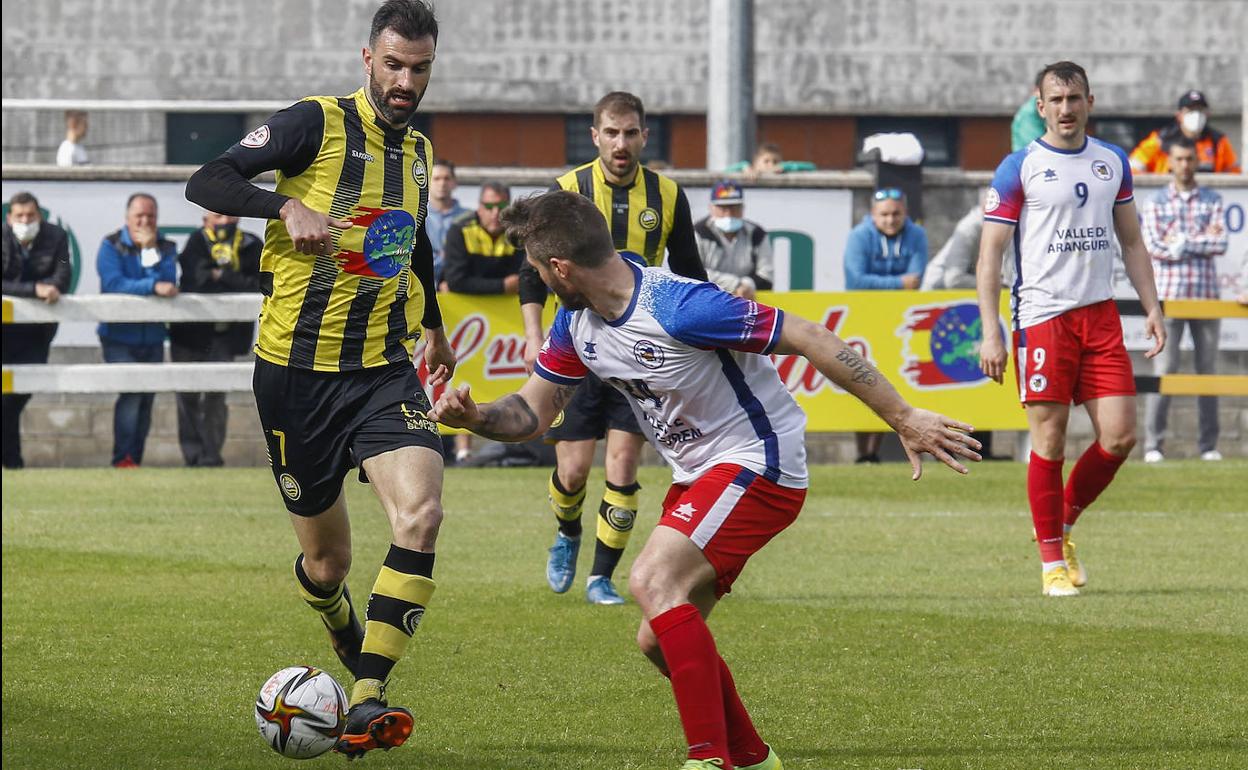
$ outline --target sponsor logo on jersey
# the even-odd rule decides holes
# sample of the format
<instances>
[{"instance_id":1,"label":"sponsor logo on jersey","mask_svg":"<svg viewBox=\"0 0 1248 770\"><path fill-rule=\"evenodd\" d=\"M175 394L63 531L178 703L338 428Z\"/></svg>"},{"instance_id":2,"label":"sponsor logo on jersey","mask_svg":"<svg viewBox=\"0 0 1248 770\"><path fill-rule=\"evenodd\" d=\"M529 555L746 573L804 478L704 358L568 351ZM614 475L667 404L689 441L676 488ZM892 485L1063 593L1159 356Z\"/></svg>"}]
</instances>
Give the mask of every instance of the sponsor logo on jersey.
<instances>
[{"instance_id":1,"label":"sponsor logo on jersey","mask_svg":"<svg viewBox=\"0 0 1248 770\"><path fill-rule=\"evenodd\" d=\"M654 209L648 207L641 210L638 215L638 223L641 228L646 231L652 231L658 226L659 220L658 212Z\"/></svg>"},{"instance_id":2,"label":"sponsor logo on jersey","mask_svg":"<svg viewBox=\"0 0 1248 770\"><path fill-rule=\"evenodd\" d=\"M375 161L374 155L359 150L351 149L351 155L352 157L359 160L363 160L370 163Z\"/></svg>"},{"instance_id":3,"label":"sponsor logo on jersey","mask_svg":"<svg viewBox=\"0 0 1248 770\"><path fill-rule=\"evenodd\" d=\"M414 160L411 168L411 172L413 180L418 186L423 188L427 185L428 179L426 164L422 159L418 158Z\"/></svg>"},{"instance_id":4,"label":"sponsor logo on jersey","mask_svg":"<svg viewBox=\"0 0 1248 770\"><path fill-rule=\"evenodd\" d=\"M1051 168L1046 168L1044 172L1044 181L1048 182L1051 181L1057 181L1058 177L1057 171Z\"/></svg>"},{"instance_id":5,"label":"sponsor logo on jersey","mask_svg":"<svg viewBox=\"0 0 1248 770\"><path fill-rule=\"evenodd\" d=\"M403 416L407 430L418 430L422 429L435 434L439 433L437 424L427 418L424 412L417 409L410 408L405 402L400 402L400 409Z\"/></svg>"},{"instance_id":6,"label":"sponsor logo on jersey","mask_svg":"<svg viewBox=\"0 0 1248 770\"><path fill-rule=\"evenodd\" d=\"M984 208L985 212L991 212L997 209L1000 204L1000 196L998 192L995 188L989 188L986 196Z\"/></svg>"},{"instance_id":7,"label":"sponsor logo on jersey","mask_svg":"<svg viewBox=\"0 0 1248 770\"><path fill-rule=\"evenodd\" d=\"M241 141L242 146L250 148L259 148L265 146L268 142L270 138L270 128L265 124L247 134Z\"/></svg>"},{"instance_id":8,"label":"sponsor logo on jersey","mask_svg":"<svg viewBox=\"0 0 1248 770\"><path fill-rule=\"evenodd\" d=\"M1046 389L1048 384L1047 379L1043 374L1035 373L1029 379L1028 386L1032 392L1040 393Z\"/></svg>"},{"instance_id":9,"label":"sponsor logo on jersey","mask_svg":"<svg viewBox=\"0 0 1248 770\"><path fill-rule=\"evenodd\" d=\"M279 478L279 483L283 493L286 497L292 501L296 501L300 499L301 495L301 490L300 486L293 476L288 473L283 473Z\"/></svg>"},{"instance_id":10,"label":"sponsor logo on jersey","mask_svg":"<svg viewBox=\"0 0 1248 770\"><path fill-rule=\"evenodd\" d=\"M635 360L647 369L656 370L662 367L665 361L665 356L663 350L654 343L648 340L638 340L633 347L633 352Z\"/></svg>"},{"instance_id":11,"label":"sponsor logo on jersey","mask_svg":"<svg viewBox=\"0 0 1248 770\"><path fill-rule=\"evenodd\" d=\"M1099 179L1106 181L1112 180L1114 174L1111 166L1103 160L1094 160L1091 165L1091 169L1094 175Z\"/></svg>"},{"instance_id":12,"label":"sponsor logo on jersey","mask_svg":"<svg viewBox=\"0 0 1248 770\"><path fill-rule=\"evenodd\" d=\"M596 343L592 341L584 341L584 358L587 360L597 360Z\"/></svg>"}]
</instances>

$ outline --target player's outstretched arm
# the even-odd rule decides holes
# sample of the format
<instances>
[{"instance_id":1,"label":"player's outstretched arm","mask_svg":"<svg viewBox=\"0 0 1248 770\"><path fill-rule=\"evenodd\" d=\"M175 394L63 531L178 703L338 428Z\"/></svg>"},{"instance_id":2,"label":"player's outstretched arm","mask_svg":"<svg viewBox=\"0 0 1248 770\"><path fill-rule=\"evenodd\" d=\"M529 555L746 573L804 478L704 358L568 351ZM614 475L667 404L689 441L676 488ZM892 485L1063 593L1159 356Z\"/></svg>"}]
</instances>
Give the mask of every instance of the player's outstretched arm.
<instances>
[{"instance_id":1,"label":"player's outstretched arm","mask_svg":"<svg viewBox=\"0 0 1248 770\"><path fill-rule=\"evenodd\" d=\"M1153 347L1144 355L1151 359L1163 350L1166 340L1164 318L1158 297L1152 262L1144 242L1134 201L1114 206L1114 220L1115 230L1123 251L1123 261L1128 277L1136 291L1147 315L1145 322L1146 337L1154 341Z\"/></svg>"},{"instance_id":2,"label":"player's outstretched arm","mask_svg":"<svg viewBox=\"0 0 1248 770\"><path fill-rule=\"evenodd\" d=\"M469 385L448 389L441 395L428 413L429 418L450 427L464 428L489 439L507 442L523 442L536 437L546 430L571 399L577 387L557 384L533 374L520 391L484 404L476 404L471 397Z\"/></svg>"},{"instance_id":3,"label":"player's outstretched arm","mask_svg":"<svg viewBox=\"0 0 1248 770\"><path fill-rule=\"evenodd\" d=\"M983 337L979 353L981 370L998 384L1002 384L1008 356L1006 346L998 323L1001 283L1002 261L1005 248L1015 227L997 222L985 221L981 233L979 255L976 267L976 285Z\"/></svg>"},{"instance_id":4,"label":"player's outstretched arm","mask_svg":"<svg viewBox=\"0 0 1248 770\"><path fill-rule=\"evenodd\" d=\"M773 352L781 354L797 354L806 358L825 376L864 402L897 433L912 465L914 481L921 477L922 469L919 453L926 451L961 474L969 471L957 458L979 461L980 443L968 435L972 426L931 411L915 408L908 404L881 373L836 335L824 327L787 313L782 327L780 340Z\"/></svg>"}]
</instances>

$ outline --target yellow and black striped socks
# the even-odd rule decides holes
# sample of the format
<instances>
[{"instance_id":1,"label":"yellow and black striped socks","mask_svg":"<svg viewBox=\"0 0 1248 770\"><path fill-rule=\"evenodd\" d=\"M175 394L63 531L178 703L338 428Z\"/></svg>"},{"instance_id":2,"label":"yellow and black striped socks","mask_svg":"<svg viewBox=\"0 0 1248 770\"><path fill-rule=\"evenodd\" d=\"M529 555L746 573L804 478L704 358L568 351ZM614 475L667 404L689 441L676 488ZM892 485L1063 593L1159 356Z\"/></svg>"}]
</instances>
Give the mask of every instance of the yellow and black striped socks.
<instances>
[{"instance_id":1,"label":"yellow and black striped socks","mask_svg":"<svg viewBox=\"0 0 1248 770\"><path fill-rule=\"evenodd\" d=\"M610 578L617 566L629 541L638 511L640 485L636 482L626 486L617 486L608 481L599 510L597 529L597 539L591 577L602 576Z\"/></svg>"},{"instance_id":2,"label":"yellow and black striped socks","mask_svg":"<svg viewBox=\"0 0 1248 770\"><path fill-rule=\"evenodd\" d=\"M559 530L563 535L569 538L579 538L582 533L581 515L586 494L586 487L582 486L579 490L572 492L565 490L559 480L557 470L551 475L548 487L548 497L551 508L557 519Z\"/></svg>"},{"instance_id":3,"label":"yellow and black striped socks","mask_svg":"<svg viewBox=\"0 0 1248 770\"><path fill-rule=\"evenodd\" d=\"M414 634L436 587L432 577L435 554L411 550L392 544L381 569L368 602L363 646L359 661L358 676L349 701L352 706L368 698L381 698L383 686L395 664L403 655L410 637Z\"/></svg>"},{"instance_id":4,"label":"yellow and black striped socks","mask_svg":"<svg viewBox=\"0 0 1248 770\"><path fill-rule=\"evenodd\" d=\"M352 623L353 611L350 595L347 591L345 582L329 590L323 589L310 579L303 566L304 556L301 552L294 563L294 572L301 597L308 605L319 613L323 621L330 631L340 631Z\"/></svg>"}]
</instances>

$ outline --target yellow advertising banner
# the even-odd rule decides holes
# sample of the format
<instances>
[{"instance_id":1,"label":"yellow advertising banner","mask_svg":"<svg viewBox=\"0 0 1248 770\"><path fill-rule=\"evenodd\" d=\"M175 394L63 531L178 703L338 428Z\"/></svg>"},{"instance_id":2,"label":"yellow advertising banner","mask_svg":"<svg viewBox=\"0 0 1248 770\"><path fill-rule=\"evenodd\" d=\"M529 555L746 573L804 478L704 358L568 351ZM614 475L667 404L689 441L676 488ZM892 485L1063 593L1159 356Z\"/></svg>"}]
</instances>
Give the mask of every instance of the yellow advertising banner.
<instances>
[{"instance_id":1,"label":"yellow advertising banner","mask_svg":"<svg viewBox=\"0 0 1248 770\"><path fill-rule=\"evenodd\" d=\"M910 404L944 413L985 430L1025 430L1027 426L1012 374L1001 386L981 375L976 354L981 336L979 313L973 291L910 292L900 291L760 293L758 300L826 326L875 364ZM527 377L523 361L524 339L518 304L515 296L480 296L439 294L443 316L458 359L454 384L471 384L474 399L487 402L517 390ZM775 356L782 380L808 415L808 431L823 432L887 430L887 426L861 402L827 380L805 360L794 356ZM1008 330L1008 295L1003 294L999 323ZM554 316L554 301L546 309L547 325Z\"/></svg>"}]
</instances>

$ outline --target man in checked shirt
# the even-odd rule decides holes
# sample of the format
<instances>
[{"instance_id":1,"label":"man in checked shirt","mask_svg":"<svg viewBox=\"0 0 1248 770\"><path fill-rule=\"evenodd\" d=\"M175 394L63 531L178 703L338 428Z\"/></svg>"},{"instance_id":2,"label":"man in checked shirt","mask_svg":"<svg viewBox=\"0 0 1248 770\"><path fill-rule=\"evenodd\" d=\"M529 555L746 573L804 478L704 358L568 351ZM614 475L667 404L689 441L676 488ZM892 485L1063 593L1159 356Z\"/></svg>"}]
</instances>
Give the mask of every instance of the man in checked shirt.
<instances>
[{"instance_id":1,"label":"man in checked shirt","mask_svg":"<svg viewBox=\"0 0 1248 770\"><path fill-rule=\"evenodd\" d=\"M1190 138L1178 137L1168 147L1173 181L1155 193L1143 208L1143 237L1153 261L1159 297L1164 300L1185 299L1219 299L1219 292L1214 259L1228 250L1228 238L1223 222L1223 205L1221 196L1213 190L1198 186L1195 177L1197 162L1196 147ZM1166 318L1167 336L1173 343L1153 362L1158 376L1178 371L1181 357L1180 347L1185 325L1190 326L1195 348L1196 369L1199 374L1214 374L1218 349L1220 320ZM1163 460L1170 396L1152 393L1146 400L1146 462L1155 463ZM1223 458L1216 448L1219 431L1217 397L1201 395L1198 399L1199 427L1198 446L1202 460L1217 461Z\"/></svg>"}]
</instances>

